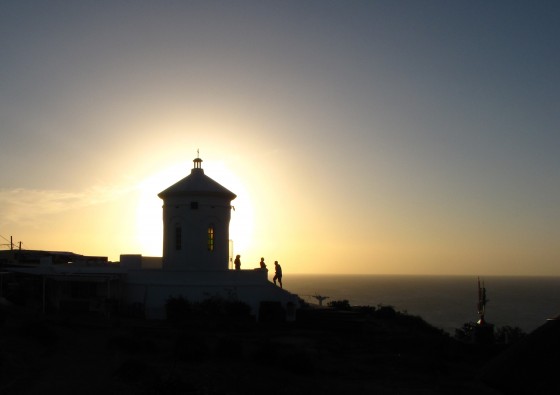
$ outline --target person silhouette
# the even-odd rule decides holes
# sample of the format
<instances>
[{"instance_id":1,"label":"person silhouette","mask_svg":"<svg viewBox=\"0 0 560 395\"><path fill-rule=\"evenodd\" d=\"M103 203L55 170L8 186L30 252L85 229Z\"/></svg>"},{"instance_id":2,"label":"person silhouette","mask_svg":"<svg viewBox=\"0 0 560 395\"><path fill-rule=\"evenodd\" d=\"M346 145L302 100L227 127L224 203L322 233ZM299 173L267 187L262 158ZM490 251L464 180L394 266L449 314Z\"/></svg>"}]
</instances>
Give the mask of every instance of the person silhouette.
<instances>
[{"instance_id":1,"label":"person silhouette","mask_svg":"<svg viewBox=\"0 0 560 395\"><path fill-rule=\"evenodd\" d=\"M240 270L241 263L240 259L240 255L236 255L236 257L234 261L235 269L236 270Z\"/></svg>"},{"instance_id":2,"label":"person silhouette","mask_svg":"<svg viewBox=\"0 0 560 395\"><path fill-rule=\"evenodd\" d=\"M260 264L260 268L262 269L266 269L267 267L264 261L264 259L265 258L261 257Z\"/></svg>"},{"instance_id":3,"label":"person silhouette","mask_svg":"<svg viewBox=\"0 0 560 395\"><path fill-rule=\"evenodd\" d=\"M276 281L278 280L280 288L283 288L282 283L282 269L278 261L276 261L274 262L275 268L275 275L273 278L274 283L276 286Z\"/></svg>"}]
</instances>

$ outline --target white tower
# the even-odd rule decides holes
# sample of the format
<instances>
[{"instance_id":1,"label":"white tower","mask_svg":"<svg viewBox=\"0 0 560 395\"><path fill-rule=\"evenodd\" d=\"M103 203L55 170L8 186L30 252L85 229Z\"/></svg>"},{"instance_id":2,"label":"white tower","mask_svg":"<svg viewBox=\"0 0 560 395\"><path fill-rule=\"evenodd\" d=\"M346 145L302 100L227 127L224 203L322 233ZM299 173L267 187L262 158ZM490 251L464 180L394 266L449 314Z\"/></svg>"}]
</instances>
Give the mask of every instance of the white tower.
<instances>
[{"instance_id":1,"label":"white tower","mask_svg":"<svg viewBox=\"0 0 560 395\"><path fill-rule=\"evenodd\" d=\"M229 258L229 225L231 214L231 201L236 198L236 195L206 175L201 167L202 160L198 156L194 161L194 167L189 175L157 195L163 200L163 270L204 271L213 271L228 270Z\"/></svg>"}]
</instances>

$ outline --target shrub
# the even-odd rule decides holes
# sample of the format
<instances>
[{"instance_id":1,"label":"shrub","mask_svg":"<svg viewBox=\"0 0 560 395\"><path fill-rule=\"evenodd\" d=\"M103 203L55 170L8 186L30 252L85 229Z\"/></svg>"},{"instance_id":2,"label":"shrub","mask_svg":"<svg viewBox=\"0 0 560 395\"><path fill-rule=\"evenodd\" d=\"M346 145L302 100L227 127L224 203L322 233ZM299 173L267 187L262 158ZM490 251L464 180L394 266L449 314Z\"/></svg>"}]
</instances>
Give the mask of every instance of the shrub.
<instances>
[{"instance_id":1,"label":"shrub","mask_svg":"<svg viewBox=\"0 0 560 395\"><path fill-rule=\"evenodd\" d=\"M190 303L182 297L170 297L166 302L165 308L166 310L166 316L169 321L176 324L180 323L187 319L193 309Z\"/></svg>"},{"instance_id":2,"label":"shrub","mask_svg":"<svg viewBox=\"0 0 560 395\"><path fill-rule=\"evenodd\" d=\"M294 350L285 355L282 361L282 365L286 371L302 376L312 376L315 372L315 365L313 360L308 354L305 350Z\"/></svg>"},{"instance_id":3,"label":"shrub","mask_svg":"<svg viewBox=\"0 0 560 395\"><path fill-rule=\"evenodd\" d=\"M247 318L251 316L251 309L249 305L241 301L233 299L227 299L217 295L215 295L206 299L199 303L195 303L193 306L196 312L202 316L213 318L226 319L232 319Z\"/></svg>"},{"instance_id":4,"label":"shrub","mask_svg":"<svg viewBox=\"0 0 560 395\"><path fill-rule=\"evenodd\" d=\"M328 306L336 310L343 310L348 311L352 309L348 300L335 300L333 301L328 302Z\"/></svg>"},{"instance_id":5,"label":"shrub","mask_svg":"<svg viewBox=\"0 0 560 395\"><path fill-rule=\"evenodd\" d=\"M57 333L49 326L43 322L26 322L21 325L18 332L19 336L26 337L32 339L36 341L41 345L47 347L53 346L57 345L59 341L59 337Z\"/></svg>"},{"instance_id":6,"label":"shrub","mask_svg":"<svg viewBox=\"0 0 560 395\"><path fill-rule=\"evenodd\" d=\"M114 351L122 351L131 354L138 352L141 347L140 343L137 340L125 335L117 335L112 337L107 340L107 349Z\"/></svg>"},{"instance_id":7,"label":"shrub","mask_svg":"<svg viewBox=\"0 0 560 395\"><path fill-rule=\"evenodd\" d=\"M455 329L455 339L465 342L470 342L472 339L473 335L476 325L474 322L468 322L463 324L462 328Z\"/></svg>"},{"instance_id":8,"label":"shrub","mask_svg":"<svg viewBox=\"0 0 560 395\"><path fill-rule=\"evenodd\" d=\"M240 301L232 301L225 304L225 312L226 316L233 318L247 318L251 316L251 309L249 305Z\"/></svg>"},{"instance_id":9,"label":"shrub","mask_svg":"<svg viewBox=\"0 0 560 395\"><path fill-rule=\"evenodd\" d=\"M243 355L243 342L239 339L235 337L231 336L227 336L220 339L216 347L216 354L221 357L230 359L238 361Z\"/></svg>"},{"instance_id":10,"label":"shrub","mask_svg":"<svg viewBox=\"0 0 560 395\"><path fill-rule=\"evenodd\" d=\"M376 312L376 307L372 306L358 306L357 309L360 313L365 314L369 316L374 316Z\"/></svg>"},{"instance_id":11,"label":"shrub","mask_svg":"<svg viewBox=\"0 0 560 395\"><path fill-rule=\"evenodd\" d=\"M109 350L113 352L122 352L127 354L148 353L152 353L156 351L157 347L156 343L152 339L126 333L128 334L118 334L109 338L106 343Z\"/></svg>"},{"instance_id":12,"label":"shrub","mask_svg":"<svg viewBox=\"0 0 560 395\"><path fill-rule=\"evenodd\" d=\"M286 315L285 311L280 302L268 301L262 301L259 306L259 322L284 322Z\"/></svg>"},{"instance_id":13,"label":"shrub","mask_svg":"<svg viewBox=\"0 0 560 395\"><path fill-rule=\"evenodd\" d=\"M205 338L201 336L195 336L184 334L177 338L174 349L175 353L177 359L184 362L201 362L207 359L210 353L210 348Z\"/></svg>"},{"instance_id":14,"label":"shrub","mask_svg":"<svg viewBox=\"0 0 560 395\"><path fill-rule=\"evenodd\" d=\"M228 300L218 296L212 296L200 302L192 303L182 297L170 297L166 303L166 316L169 321L176 324L181 324L190 319L196 318L227 319L232 319L247 318L251 317L251 310L250 306L243 302L236 300Z\"/></svg>"},{"instance_id":15,"label":"shrub","mask_svg":"<svg viewBox=\"0 0 560 395\"><path fill-rule=\"evenodd\" d=\"M136 383L138 384L143 383L144 385L153 383L158 378L153 366L150 365L143 361L134 359L127 359L122 363L120 367L115 370L114 375L119 379L126 382L131 383Z\"/></svg>"},{"instance_id":16,"label":"shrub","mask_svg":"<svg viewBox=\"0 0 560 395\"><path fill-rule=\"evenodd\" d=\"M212 296L206 299L205 299L197 304L195 304L199 313L205 316L216 317L225 315L226 307L226 303L225 299L224 299L219 296Z\"/></svg>"},{"instance_id":17,"label":"shrub","mask_svg":"<svg viewBox=\"0 0 560 395\"><path fill-rule=\"evenodd\" d=\"M394 307L389 305L378 305L378 306L374 314L375 318L386 319L392 319L396 317L397 313Z\"/></svg>"},{"instance_id":18,"label":"shrub","mask_svg":"<svg viewBox=\"0 0 560 395\"><path fill-rule=\"evenodd\" d=\"M257 346L252 355L255 363L258 365L266 365L275 366L280 363L280 355L277 344L273 343L269 340L264 340L266 341L258 342Z\"/></svg>"},{"instance_id":19,"label":"shrub","mask_svg":"<svg viewBox=\"0 0 560 395\"><path fill-rule=\"evenodd\" d=\"M497 328L495 335L495 341L498 343L508 344L513 343L517 341L526 336L526 334L521 328L517 327L507 326L508 325Z\"/></svg>"}]
</instances>

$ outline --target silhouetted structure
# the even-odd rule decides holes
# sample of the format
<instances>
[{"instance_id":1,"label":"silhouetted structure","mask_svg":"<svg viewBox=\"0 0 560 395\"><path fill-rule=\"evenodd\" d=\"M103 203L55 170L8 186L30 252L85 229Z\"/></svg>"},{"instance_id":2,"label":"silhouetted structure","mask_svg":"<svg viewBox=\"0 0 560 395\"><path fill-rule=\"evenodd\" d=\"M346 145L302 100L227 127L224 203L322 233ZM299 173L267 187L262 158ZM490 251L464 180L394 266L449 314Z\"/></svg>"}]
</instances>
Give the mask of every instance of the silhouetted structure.
<instances>
[{"instance_id":1,"label":"silhouetted structure","mask_svg":"<svg viewBox=\"0 0 560 395\"><path fill-rule=\"evenodd\" d=\"M481 325L485 323L484 317L485 315L485 307L488 301L486 295L486 289L483 282L481 287L480 277L479 279L478 277L478 298L477 309L479 317L478 324Z\"/></svg>"},{"instance_id":2,"label":"silhouetted structure","mask_svg":"<svg viewBox=\"0 0 560 395\"><path fill-rule=\"evenodd\" d=\"M329 298L328 296L324 296L316 294L317 295L310 295L314 298L318 300L319 306L321 306L323 305L323 301Z\"/></svg>"},{"instance_id":3,"label":"silhouetted structure","mask_svg":"<svg viewBox=\"0 0 560 395\"><path fill-rule=\"evenodd\" d=\"M488 345L494 343L494 325L490 324L485 321L485 311L486 305L488 301L486 294L486 289L483 282L481 286L480 278L478 278L478 297L477 310L479 318L473 332L473 341L478 344Z\"/></svg>"},{"instance_id":4,"label":"silhouetted structure","mask_svg":"<svg viewBox=\"0 0 560 395\"><path fill-rule=\"evenodd\" d=\"M4 264L17 265L25 265L30 266L39 265L42 260L49 259L54 264L67 264L76 263L93 265L94 264L108 264L108 258L101 256L89 256L63 251L32 250L24 249L18 249L16 250L0 250L0 265Z\"/></svg>"}]
</instances>

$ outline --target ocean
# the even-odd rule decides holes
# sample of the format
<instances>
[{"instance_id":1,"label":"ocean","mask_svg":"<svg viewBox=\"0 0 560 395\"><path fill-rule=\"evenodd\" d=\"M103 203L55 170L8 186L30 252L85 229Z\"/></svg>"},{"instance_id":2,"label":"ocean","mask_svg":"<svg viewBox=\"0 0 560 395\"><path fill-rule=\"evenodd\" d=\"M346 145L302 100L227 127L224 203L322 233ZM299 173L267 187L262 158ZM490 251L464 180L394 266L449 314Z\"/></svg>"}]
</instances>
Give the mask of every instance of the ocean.
<instances>
[{"instance_id":1,"label":"ocean","mask_svg":"<svg viewBox=\"0 0 560 395\"><path fill-rule=\"evenodd\" d=\"M477 321L478 284L476 276L419 276L397 275L288 275L283 278L284 289L298 295L310 304L319 304L313 295L329 296L322 305L334 300L348 300L352 306L369 306L388 305L393 306L396 310L421 317L429 323L452 334L465 323ZM486 321L493 324L497 327L506 326L518 327L528 333L545 323L548 318L554 318L560 315L560 277L517 277L488 276L480 278L485 285L488 302L486 306Z\"/></svg>"}]
</instances>

